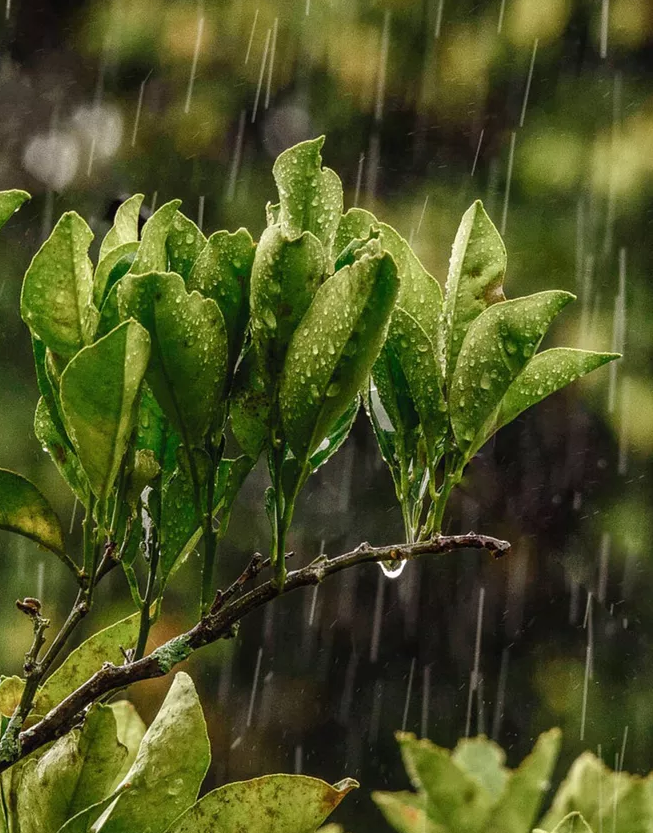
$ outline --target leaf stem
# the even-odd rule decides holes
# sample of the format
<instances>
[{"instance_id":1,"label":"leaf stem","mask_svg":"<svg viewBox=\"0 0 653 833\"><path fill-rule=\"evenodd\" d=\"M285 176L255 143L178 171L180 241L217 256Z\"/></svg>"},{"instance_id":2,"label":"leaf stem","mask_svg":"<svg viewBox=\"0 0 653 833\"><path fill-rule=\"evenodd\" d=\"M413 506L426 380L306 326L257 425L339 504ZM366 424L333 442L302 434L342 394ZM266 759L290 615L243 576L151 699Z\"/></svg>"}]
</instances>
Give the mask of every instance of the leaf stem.
<instances>
[{"instance_id":1,"label":"leaf stem","mask_svg":"<svg viewBox=\"0 0 653 833\"><path fill-rule=\"evenodd\" d=\"M216 447L213 441L209 439L209 450L211 462L207 486L207 496L205 512L203 517L204 543L204 558L202 576L201 599L200 611L201 615L205 615L211 606L214 595L213 582L218 536L213 524L213 517L215 494L215 481L221 456L221 449Z\"/></svg>"},{"instance_id":2,"label":"leaf stem","mask_svg":"<svg viewBox=\"0 0 653 833\"><path fill-rule=\"evenodd\" d=\"M158 538L158 532L156 527L153 523L151 534L151 548L145 597L142 604L138 639L134 652L133 661L138 660L144 655L152 621L150 614L151 606L155 596L156 576L160 554L160 548Z\"/></svg>"}]
</instances>

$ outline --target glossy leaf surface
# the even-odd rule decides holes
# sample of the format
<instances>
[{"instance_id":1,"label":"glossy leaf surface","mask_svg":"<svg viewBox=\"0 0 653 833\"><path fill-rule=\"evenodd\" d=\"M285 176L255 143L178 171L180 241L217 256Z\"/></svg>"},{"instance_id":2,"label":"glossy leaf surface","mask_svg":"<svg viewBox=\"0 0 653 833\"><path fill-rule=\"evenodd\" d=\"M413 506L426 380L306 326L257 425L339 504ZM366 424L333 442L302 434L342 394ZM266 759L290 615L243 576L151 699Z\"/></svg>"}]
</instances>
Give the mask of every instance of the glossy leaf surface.
<instances>
[{"instance_id":1,"label":"glossy leaf surface","mask_svg":"<svg viewBox=\"0 0 653 833\"><path fill-rule=\"evenodd\" d=\"M32 540L41 546L59 555L65 553L65 546L62 528L59 519L47 500L35 485L21 475L5 469L0 469L0 528L19 534Z\"/></svg>"}]
</instances>

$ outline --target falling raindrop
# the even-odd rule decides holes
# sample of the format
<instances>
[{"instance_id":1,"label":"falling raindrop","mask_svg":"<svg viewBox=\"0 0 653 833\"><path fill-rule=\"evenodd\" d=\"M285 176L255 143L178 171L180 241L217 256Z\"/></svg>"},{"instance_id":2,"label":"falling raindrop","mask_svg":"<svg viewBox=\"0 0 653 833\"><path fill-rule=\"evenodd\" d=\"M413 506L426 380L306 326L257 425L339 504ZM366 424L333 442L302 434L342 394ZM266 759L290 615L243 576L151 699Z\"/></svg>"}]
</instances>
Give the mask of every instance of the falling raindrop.
<instances>
[{"instance_id":1,"label":"falling raindrop","mask_svg":"<svg viewBox=\"0 0 653 833\"><path fill-rule=\"evenodd\" d=\"M484 128L480 131L479 139L477 145L472 167L471 172L471 177L473 177L476 169L477 164L484 135Z\"/></svg>"},{"instance_id":2,"label":"falling raindrop","mask_svg":"<svg viewBox=\"0 0 653 833\"><path fill-rule=\"evenodd\" d=\"M248 728L251 726L256 695L258 684L263 648L259 647L258 651L252 687L250 698L246 724Z\"/></svg>"},{"instance_id":3,"label":"falling raindrop","mask_svg":"<svg viewBox=\"0 0 653 833\"><path fill-rule=\"evenodd\" d=\"M512 131L510 140L510 144L506 179L504 195L504 199L500 231L501 235L505 236L511 185L515 147L516 135L516 131Z\"/></svg>"},{"instance_id":4,"label":"falling raindrop","mask_svg":"<svg viewBox=\"0 0 653 833\"><path fill-rule=\"evenodd\" d=\"M380 643L380 639L383 608L383 601L385 582L384 583L383 573L378 573L377 588L372 627L372 633L370 649L370 661L373 663L377 662Z\"/></svg>"},{"instance_id":5,"label":"falling raindrop","mask_svg":"<svg viewBox=\"0 0 653 833\"><path fill-rule=\"evenodd\" d=\"M184 109L184 113L189 113L196 74L204 26L205 18L201 14L198 18L197 30L193 56L187 90Z\"/></svg>"},{"instance_id":6,"label":"falling raindrop","mask_svg":"<svg viewBox=\"0 0 653 833\"><path fill-rule=\"evenodd\" d=\"M251 123L255 122L257 113L260 96L265 69L270 42L271 34L271 29L267 30L259 76L252 114Z\"/></svg>"},{"instance_id":7,"label":"falling raindrop","mask_svg":"<svg viewBox=\"0 0 653 833\"><path fill-rule=\"evenodd\" d=\"M429 708L431 683L431 665L429 664L424 667L423 673L422 690L421 719L420 726L420 734L421 738L428 738L428 732Z\"/></svg>"},{"instance_id":8,"label":"falling raindrop","mask_svg":"<svg viewBox=\"0 0 653 833\"><path fill-rule=\"evenodd\" d=\"M480 589L477 614L476 635L475 642L474 663L470 678L466 719L465 732L465 737L469 737L471 729L471 721L473 698L479 683L479 676L481 645L485 589L482 585Z\"/></svg>"},{"instance_id":9,"label":"falling raindrop","mask_svg":"<svg viewBox=\"0 0 653 833\"><path fill-rule=\"evenodd\" d=\"M255 14L249 39L245 57L245 65L248 63L251 51L254 35L259 13L259 9L257 7Z\"/></svg>"},{"instance_id":10,"label":"falling raindrop","mask_svg":"<svg viewBox=\"0 0 653 833\"><path fill-rule=\"evenodd\" d=\"M415 658L413 657L411 661L407 688L402 720L402 731L406 730L410 700L412 691L415 663Z\"/></svg>"},{"instance_id":11,"label":"falling raindrop","mask_svg":"<svg viewBox=\"0 0 653 833\"><path fill-rule=\"evenodd\" d=\"M528 102L533 74L535 62L539 39L535 38L533 46L527 79L524 94L521 111L519 126L523 128L524 124L525 116Z\"/></svg>"},{"instance_id":12,"label":"falling raindrop","mask_svg":"<svg viewBox=\"0 0 653 833\"><path fill-rule=\"evenodd\" d=\"M278 17L275 17L272 30L272 37L270 53L270 58L268 68L268 72L266 92L264 107L267 110L269 106L271 94L271 87L275 57L278 28Z\"/></svg>"}]
</instances>

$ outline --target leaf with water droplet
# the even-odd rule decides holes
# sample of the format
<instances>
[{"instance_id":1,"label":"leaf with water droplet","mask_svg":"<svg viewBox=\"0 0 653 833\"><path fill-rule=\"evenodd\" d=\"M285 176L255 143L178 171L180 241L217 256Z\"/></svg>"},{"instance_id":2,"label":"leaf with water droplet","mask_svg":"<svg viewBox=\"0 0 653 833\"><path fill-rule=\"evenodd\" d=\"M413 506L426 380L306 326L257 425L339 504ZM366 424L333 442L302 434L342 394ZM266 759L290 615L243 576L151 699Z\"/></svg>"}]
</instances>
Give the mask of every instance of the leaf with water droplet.
<instances>
[{"instance_id":1,"label":"leaf with water droplet","mask_svg":"<svg viewBox=\"0 0 653 833\"><path fill-rule=\"evenodd\" d=\"M299 143L280 154L273 166L273 174L280 196L279 222L284 235L289 239L297 238L305 231L311 231L322 243L328 262L333 262L333 244L343 208L343 192L339 177L330 168L322 168L321 149L324 143L324 135L316 139Z\"/></svg>"},{"instance_id":2,"label":"leaf with water droplet","mask_svg":"<svg viewBox=\"0 0 653 833\"><path fill-rule=\"evenodd\" d=\"M85 716L82 728L73 730L54 742L39 758L31 758L24 766L16 794L16 815L20 820L20 829L26 833L41 833L58 830L69 819L106 796L127 752L126 748L117 741L115 719L109 707L97 704Z\"/></svg>"},{"instance_id":3,"label":"leaf with water droplet","mask_svg":"<svg viewBox=\"0 0 653 833\"><path fill-rule=\"evenodd\" d=\"M144 194L136 194L123 202L116 211L112 227L107 233L101 244L98 260L100 263L110 251L125 244L138 242L139 234L139 216Z\"/></svg>"},{"instance_id":4,"label":"leaf with water droplet","mask_svg":"<svg viewBox=\"0 0 653 833\"><path fill-rule=\"evenodd\" d=\"M144 830L150 833L162 833L194 803L210 763L210 745L200 702L191 679L187 674L180 672L175 677L162 706L142 740L137 756L123 783L131 783L132 789L119 798L101 829L101 833L133 833Z\"/></svg>"},{"instance_id":5,"label":"leaf with water droplet","mask_svg":"<svg viewBox=\"0 0 653 833\"><path fill-rule=\"evenodd\" d=\"M128 242L111 249L99 262L94 277L93 297L95 306L101 310L106 298L114 286L131 268L139 246L138 242Z\"/></svg>"},{"instance_id":6,"label":"leaf with water droplet","mask_svg":"<svg viewBox=\"0 0 653 833\"><path fill-rule=\"evenodd\" d=\"M150 339L145 329L134 321L126 321L100 340L80 351L68 365L61 378L61 403L64 425L94 493L100 502L107 500L116 478L134 426L137 412L140 389L150 353Z\"/></svg>"},{"instance_id":7,"label":"leaf with water droplet","mask_svg":"<svg viewBox=\"0 0 653 833\"><path fill-rule=\"evenodd\" d=\"M65 554L65 545L60 521L50 504L35 485L21 475L5 469L0 469L0 529L14 532L30 539L61 557Z\"/></svg>"},{"instance_id":8,"label":"leaf with water droplet","mask_svg":"<svg viewBox=\"0 0 653 833\"><path fill-rule=\"evenodd\" d=\"M311 232L305 232L295 239L289 240L279 226L271 226L264 231L258 244L252 267L250 304L253 342L274 378L281 372L290 340L324 278L326 267L323 248L319 240Z\"/></svg>"},{"instance_id":9,"label":"leaf with water droplet","mask_svg":"<svg viewBox=\"0 0 653 833\"><path fill-rule=\"evenodd\" d=\"M523 833L530 830L537 817L550 785L550 779L559 755L561 743L561 733L559 729L552 729L540 735L532 751L521 763L518 768L509 772L507 781L501 792L500 798L493 811L484 833Z\"/></svg>"},{"instance_id":10,"label":"leaf with water droplet","mask_svg":"<svg viewBox=\"0 0 653 833\"><path fill-rule=\"evenodd\" d=\"M296 330L287 352L280 388L279 401L283 426L288 443L298 460L304 460L316 450L337 419L341 416L366 380L386 338L389 322L399 287L395 264L389 255L363 252L359 260L336 273L321 286L308 310ZM338 386L336 395L327 395L334 384ZM334 344L333 354L329 349L329 344ZM313 350L314 345L318 348L316 356Z\"/></svg>"},{"instance_id":11,"label":"leaf with water droplet","mask_svg":"<svg viewBox=\"0 0 653 833\"><path fill-rule=\"evenodd\" d=\"M520 413L579 378L609 362L621 358L620 354L595 352L571 348L551 348L533 357L505 393L500 405L494 431L513 421Z\"/></svg>"},{"instance_id":12,"label":"leaf with water droplet","mask_svg":"<svg viewBox=\"0 0 653 833\"><path fill-rule=\"evenodd\" d=\"M152 347L147 373L147 380L160 406L187 446L201 445L218 413L222 400L227 368L227 336L223 317L217 304L211 299L203 298L199 292L188 293L181 277L174 273L150 272L139 276L128 275L118 284L118 306L122 317L131 316L140 322L150 334Z\"/></svg>"},{"instance_id":13,"label":"leaf with water droplet","mask_svg":"<svg viewBox=\"0 0 653 833\"><path fill-rule=\"evenodd\" d=\"M495 411L511 384L517 377L538 347L554 318L574 297L570 292L552 290L492 305L479 315L469 327L459 354L449 390L449 407L452 426L458 446L468 459L478 450L493 422ZM480 382L487 376L492 380L487 390Z\"/></svg>"},{"instance_id":14,"label":"leaf with water droplet","mask_svg":"<svg viewBox=\"0 0 653 833\"><path fill-rule=\"evenodd\" d=\"M245 351L236 371L230 395L230 416L232 432L242 451L254 460L258 458L270 438L272 405L274 390L274 384L268 368L255 345L251 344Z\"/></svg>"},{"instance_id":15,"label":"leaf with water droplet","mask_svg":"<svg viewBox=\"0 0 653 833\"><path fill-rule=\"evenodd\" d=\"M446 404L440 383L440 371L433 343L416 319L398 305L394 311L388 337L388 349L394 352L403 371L412 403L419 417L419 421L424 435L430 460L435 460L441 453L441 448L448 431L449 422ZM402 388L395 396L406 396ZM376 381L380 391L382 386Z\"/></svg>"},{"instance_id":16,"label":"leaf with water droplet","mask_svg":"<svg viewBox=\"0 0 653 833\"><path fill-rule=\"evenodd\" d=\"M140 613L135 613L95 633L67 655L63 662L40 688L34 704L34 711L39 714L45 714L61 702L99 670L106 661L120 666L124 661L124 653L135 645L138 636L140 621Z\"/></svg>"},{"instance_id":17,"label":"leaf with water droplet","mask_svg":"<svg viewBox=\"0 0 653 833\"><path fill-rule=\"evenodd\" d=\"M173 428L158 403L149 385L145 381L142 386L138 417L135 445L136 450L148 450L152 451L162 470L162 482L165 483L174 471L177 462L176 453L181 443L180 436Z\"/></svg>"},{"instance_id":18,"label":"leaf with water droplet","mask_svg":"<svg viewBox=\"0 0 653 833\"><path fill-rule=\"evenodd\" d=\"M346 779L332 786L316 778L300 775L265 775L256 779L228 784L207 794L175 821L165 833L218 833L242 833L313 833L351 790L359 786L353 779Z\"/></svg>"},{"instance_id":19,"label":"leaf with water droplet","mask_svg":"<svg viewBox=\"0 0 653 833\"><path fill-rule=\"evenodd\" d=\"M25 202L31 198L30 194L25 191L17 189L0 191L0 228L2 228L10 218Z\"/></svg>"},{"instance_id":20,"label":"leaf with water droplet","mask_svg":"<svg viewBox=\"0 0 653 833\"><path fill-rule=\"evenodd\" d=\"M439 344L445 369L447 384L451 381L463 341L472 321L491 305L505 300L502 285L506 269L506 251L501 237L485 211L480 200L476 200L463 216L454 241L447 280Z\"/></svg>"},{"instance_id":21,"label":"leaf with water droplet","mask_svg":"<svg viewBox=\"0 0 653 833\"><path fill-rule=\"evenodd\" d=\"M357 395L347 409L336 421L331 428L329 433L311 456L308 464L309 470L313 473L328 461L340 448L347 439L355 421L360 405L360 397ZM327 389L327 396L329 396L329 389Z\"/></svg>"},{"instance_id":22,"label":"leaf with water droplet","mask_svg":"<svg viewBox=\"0 0 653 833\"><path fill-rule=\"evenodd\" d=\"M85 504L89 491L88 480L66 434L61 432L53 420L51 414L44 397L40 397L37 404L34 420L34 427L35 435L42 448L46 449L62 477L81 503Z\"/></svg>"},{"instance_id":23,"label":"leaf with water droplet","mask_svg":"<svg viewBox=\"0 0 653 833\"><path fill-rule=\"evenodd\" d=\"M206 297L212 298L218 305L223 315L229 341L229 365L232 370L241 353L249 318L250 277L256 248L250 234L244 227L235 232L219 231L211 235L196 261L187 282L188 290L198 290Z\"/></svg>"},{"instance_id":24,"label":"leaf with water droplet","mask_svg":"<svg viewBox=\"0 0 653 833\"><path fill-rule=\"evenodd\" d=\"M180 274L187 282L196 261L205 246L207 241L205 236L195 223L179 211L177 211L170 227L166 241L166 245L169 261L170 270Z\"/></svg>"},{"instance_id":25,"label":"leaf with water droplet","mask_svg":"<svg viewBox=\"0 0 653 833\"><path fill-rule=\"evenodd\" d=\"M166 271L168 267L168 256L166 246L167 237L181 200L172 200L159 208L147 221L143 227L140 244L134 261L129 270L130 274L138 275L153 271Z\"/></svg>"},{"instance_id":26,"label":"leaf with water droplet","mask_svg":"<svg viewBox=\"0 0 653 833\"><path fill-rule=\"evenodd\" d=\"M21 315L26 324L51 350L66 359L70 358L91 341L96 327L98 314L92 302L93 286L92 264L88 256L88 251L93 235L85 221L75 212L68 212L61 217L51 234L34 257L25 275L21 297Z\"/></svg>"}]
</instances>

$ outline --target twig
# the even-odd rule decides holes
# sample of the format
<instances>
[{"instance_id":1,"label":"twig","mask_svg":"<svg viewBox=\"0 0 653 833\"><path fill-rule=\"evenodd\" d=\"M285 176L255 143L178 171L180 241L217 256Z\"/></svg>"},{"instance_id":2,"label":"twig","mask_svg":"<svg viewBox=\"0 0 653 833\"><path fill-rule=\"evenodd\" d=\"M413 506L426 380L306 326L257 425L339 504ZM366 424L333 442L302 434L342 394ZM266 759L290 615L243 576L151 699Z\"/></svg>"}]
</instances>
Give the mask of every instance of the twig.
<instances>
[{"instance_id":1,"label":"twig","mask_svg":"<svg viewBox=\"0 0 653 833\"><path fill-rule=\"evenodd\" d=\"M300 588L321 583L326 577L360 564L384 561L412 560L425 555L436 555L470 548L488 550L495 558L509 552L510 544L506 541L489 536L469 533L464 535L436 536L429 540L407 545L376 547L363 543L353 551L331 558L320 556L307 566L288 573L283 589L279 589L273 578L203 617L191 630L170 640L147 656L128 665L118 666L108 663L46 715L40 722L22 732L10 758L5 755L0 761L0 772L35 750L63 735L73 726L83 710L104 695L142 680L163 676L197 649L221 639L232 636L239 622L250 613L260 608L279 596ZM242 585L239 578L227 592L233 596ZM242 575L247 576L252 560Z\"/></svg>"},{"instance_id":2,"label":"twig","mask_svg":"<svg viewBox=\"0 0 653 833\"><path fill-rule=\"evenodd\" d=\"M210 614L214 615L235 595L239 592L246 583L256 577L269 562L269 560L263 561L262 553L256 552L252 557L249 563L240 575L226 590L222 591L218 590L216 594L210 609Z\"/></svg>"}]
</instances>

